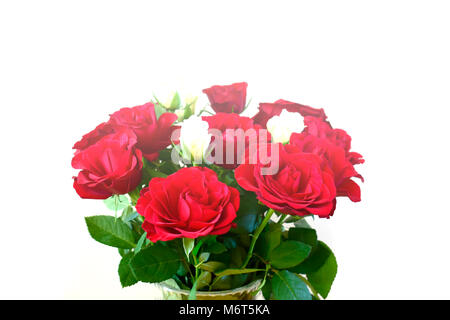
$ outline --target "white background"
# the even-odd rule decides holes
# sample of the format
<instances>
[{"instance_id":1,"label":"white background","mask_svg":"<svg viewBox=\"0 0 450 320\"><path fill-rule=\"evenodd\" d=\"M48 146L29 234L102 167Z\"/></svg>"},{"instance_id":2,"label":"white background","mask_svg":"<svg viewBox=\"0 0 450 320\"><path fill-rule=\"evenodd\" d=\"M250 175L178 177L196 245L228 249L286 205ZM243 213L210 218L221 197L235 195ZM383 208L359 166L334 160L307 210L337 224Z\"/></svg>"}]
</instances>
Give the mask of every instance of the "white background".
<instances>
[{"instance_id":1,"label":"white background","mask_svg":"<svg viewBox=\"0 0 450 320\"><path fill-rule=\"evenodd\" d=\"M334 217L328 220L314 220L320 238L330 244L338 259L339 270L329 299L389 299L450 298L450 260L448 247L450 238L448 121L450 102L450 9L448 1L275 1L271 2L229 1L2 1L0 5L0 73L1 147L0 298L124 298L153 298L156 292L147 284L121 290L117 272L119 257L116 250L97 243L88 236L83 216L108 213L101 201L81 200L72 188L72 176L76 173L70 166L73 143L119 108L148 102L154 93L162 97L175 88L183 94L201 95L201 89L214 85L245 81L249 83L248 96L253 98L249 114L256 112L257 102L272 102L280 98L324 108L333 126L347 130L353 136L353 150L362 153L367 162L357 168L367 180L362 186L362 202L356 204L340 197ZM207 102L202 96L200 105Z\"/></svg>"}]
</instances>

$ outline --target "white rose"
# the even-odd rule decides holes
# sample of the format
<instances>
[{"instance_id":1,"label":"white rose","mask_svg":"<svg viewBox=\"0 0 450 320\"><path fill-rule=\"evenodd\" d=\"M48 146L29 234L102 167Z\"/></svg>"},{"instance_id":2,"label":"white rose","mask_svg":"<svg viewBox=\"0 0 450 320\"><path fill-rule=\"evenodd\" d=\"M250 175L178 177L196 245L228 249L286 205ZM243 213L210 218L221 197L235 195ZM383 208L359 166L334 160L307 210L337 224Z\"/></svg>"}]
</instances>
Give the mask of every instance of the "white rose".
<instances>
[{"instance_id":1,"label":"white rose","mask_svg":"<svg viewBox=\"0 0 450 320\"><path fill-rule=\"evenodd\" d=\"M275 116L269 119L266 126L272 137L272 142L277 143L282 143L284 144L289 142L292 132L301 133L304 128L303 117L298 113L290 112L283 110L279 116Z\"/></svg>"},{"instance_id":2,"label":"white rose","mask_svg":"<svg viewBox=\"0 0 450 320\"><path fill-rule=\"evenodd\" d=\"M208 132L209 126L207 122L202 120L201 117L192 116L181 123L180 138L180 146L183 158L192 161L195 163L201 163L204 158L209 145L211 140L211 136Z\"/></svg>"}]
</instances>

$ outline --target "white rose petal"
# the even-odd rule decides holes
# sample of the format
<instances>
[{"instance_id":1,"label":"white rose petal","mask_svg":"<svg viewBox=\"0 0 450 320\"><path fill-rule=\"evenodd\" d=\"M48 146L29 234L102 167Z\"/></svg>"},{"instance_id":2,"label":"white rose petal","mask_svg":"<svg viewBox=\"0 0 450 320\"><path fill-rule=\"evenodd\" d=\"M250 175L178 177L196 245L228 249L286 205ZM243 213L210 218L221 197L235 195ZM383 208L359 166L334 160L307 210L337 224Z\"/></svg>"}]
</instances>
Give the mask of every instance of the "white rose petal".
<instances>
[{"instance_id":1,"label":"white rose petal","mask_svg":"<svg viewBox=\"0 0 450 320\"><path fill-rule=\"evenodd\" d=\"M180 145L182 152L183 157L188 160L192 160L196 163L201 163L204 157L209 145L211 140L211 136L208 132L209 126L207 122L202 120L201 117L192 116L181 123L180 140Z\"/></svg>"},{"instance_id":2,"label":"white rose petal","mask_svg":"<svg viewBox=\"0 0 450 320\"><path fill-rule=\"evenodd\" d=\"M279 116L275 116L269 119L266 126L272 137L272 142L277 143L288 143L290 138L291 134L295 132L300 134L304 128L303 117L298 113L290 112L283 110Z\"/></svg>"}]
</instances>

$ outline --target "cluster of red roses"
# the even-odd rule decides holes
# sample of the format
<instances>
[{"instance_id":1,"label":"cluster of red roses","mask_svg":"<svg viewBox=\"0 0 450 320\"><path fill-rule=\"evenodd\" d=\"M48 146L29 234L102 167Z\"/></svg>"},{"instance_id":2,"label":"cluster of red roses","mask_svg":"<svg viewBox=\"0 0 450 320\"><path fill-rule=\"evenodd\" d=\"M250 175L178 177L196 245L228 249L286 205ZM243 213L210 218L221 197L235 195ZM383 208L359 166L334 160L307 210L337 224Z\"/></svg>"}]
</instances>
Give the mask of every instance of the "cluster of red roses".
<instances>
[{"instance_id":1,"label":"cluster of red roses","mask_svg":"<svg viewBox=\"0 0 450 320\"><path fill-rule=\"evenodd\" d=\"M279 171L273 175L263 175L260 169L267 164L259 163L254 164L246 162L220 165L227 170L234 170L235 180L241 188L255 193L259 201L279 213L301 216L314 215L321 217L330 217L336 208L336 196L346 196L353 201L360 201L360 188L351 178L362 178L353 167L364 162L361 155L350 151L351 138L345 131L332 128L323 110L283 100L272 103L261 103L257 114L252 118L240 116L246 105L246 83L238 83L226 86L214 86L203 91L208 97L215 115L203 117L211 129L223 130L224 148L237 146L236 137L226 135L226 129L265 129L269 118L280 115L283 110L299 113L304 117L305 129L300 133L293 133L288 144L279 144ZM124 108L111 115L110 120L100 125L74 145L75 155L72 161L73 168L82 169L74 180L74 187L81 198L105 199L115 194L125 194L140 186L142 173L143 157L149 161L158 160L158 152L168 147L177 117L174 113L167 112L157 117L153 102L132 108ZM220 181L216 173L205 165L201 167L188 167L182 168L165 178L157 177L143 183L149 185L142 189L135 209L145 218L142 226L151 241L166 240L183 237L194 238L210 234L225 234L232 226L239 207L240 194L238 190Z\"/></svg>"},{"instance_id":2,"label":"cluster of red roses","mask_svg":"<svg viewBox=\"0 0 450 320\"><path fill-rule=\"evenodd\" d=\"M304 117L305 129L300 133L292 133L289 144L280 145L279 164L279 173L270 177L261 175L260 165L243 164L236 169L235 176L239 185L245 189L256 193L260 201L279 212L294 215L316 215L320 217L329 217L333 214L336 207L336 196L346 196L354 202L360 201L360 187L351 179L355 177L362 179L353 166L364 162L361 155L355 152L350 152L351 138L343 129L333 129L327 120L323 109L314 109L310 107L278 99L275 103L261 103L259 113L252 119L256 122L264 126L270 118L281 113L285 109L291 112L298 112Z\"/></svg>"},{"instance_id":3,"label":"cluster of red roses","mask_svg":"<svg viewBox=\"0 0 450 320\"><path fill-rule=\"evenodd\" d=\"M142 174L143 156L150 161L157 159L159 151L165 148L171 143L170 139L172 131L177 127L171 125L178 119L174 113L164 113L157 119L153 102L142 105L131 108L123 108L111 115L109 121L102 123L92 131L82 137L73 147L76 151L72 163L73 168L81 170L74 180L74 187L80 197L92 199L106 199L115 194L125 194L136 188L141 179Z\"/></svg>"}]
</instances>

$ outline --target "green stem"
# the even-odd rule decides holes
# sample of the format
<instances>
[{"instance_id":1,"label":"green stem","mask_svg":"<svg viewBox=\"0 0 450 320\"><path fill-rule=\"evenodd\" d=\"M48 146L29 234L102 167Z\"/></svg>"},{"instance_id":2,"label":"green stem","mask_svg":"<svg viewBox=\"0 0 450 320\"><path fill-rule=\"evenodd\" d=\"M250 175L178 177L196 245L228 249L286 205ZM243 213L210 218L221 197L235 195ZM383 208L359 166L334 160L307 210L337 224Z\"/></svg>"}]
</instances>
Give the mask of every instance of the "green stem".
<instances>
[{"instance_id":1,"label":"green stem","mask_svg":"<svg viewBox=\"0 0 450 320\"><path fill-rule=\"evenodd\" d=\"M198 279L199 274L198 273L199 269L197 268L199 267L196 255L192 254L193 259L194 263L195 271L195 281L194 280L193 284L194 286L194 284Z\"/></svg>"},{"instance_id":2,"label":"green stem","mask_svg":"<svg viewBox=\"0 0 450 320\"><path fill-rule=\"evenodd\" d=\"M193 275L189 265L185 259L184 257L182 260L182 261L184 265L184 266L189 273L190 274L192 283L196 282L195 281L195 279L194 275Z\"/></svg>"},{"instance_id":3,"label":"green stem","mask_svg":"<svg viewBox=\"0 0 450 320\"><path fill-rule=\"evenodd\" d=\"M202 109L198 115L199 116L203 113L208 113L206 114L214 115L214 113L212 113L209 111L205 109Z\"/></svg>"},{"instance_id":4,"label":"green stem","mask_svg":"<svg viewBox=\"0 0 450 320\"><path fill-rule=\"evenodd\" d=\"M274 212L274 210L273 209L269 209L261 224L259 226L253 235L252 239L247 256L241 268L246 268L246 267L250 260L253 254L254 247L259 236L269 221Z\"/></svg>"},{"instance_id":5,"label":"green stem","mask_svg":"<svg viewBox=\"0 0 450 320\"><path fill-rule=\"evenodd\" d=\"M117 220L117 216L118 204L119 195L115 194L114 196L114 200L115 214L115 220Z\"/></svg>"},{"instance_id":6,"label":"green stem","mask_svg":"<svg viewBox=\"0 0 450 320\"><path fill-rule=\"evenodd\" d=\"M179 241L177 246L176 247L176 248L178 252L181 257L182 262L189 273L190 274L192 283L196 282L195 281L195 279L190 267L189 263L186 259L186 257L182 243L182 241Z\"/></svg>"},{"instance_id":7,"label":"green stem","mask_svg":"<svg viewBox=\"0 0 450 320\"><path fill-rule=\"evenodd\" d=\"M268 273L268 272L270 269L270 264L266 264L266 267L264 276L263 280L259 286L252 294L253 296L257 294L264 286L265 285Z\"/></svg>"},{"instance_id":8,"label":"green stem","mask_svg":"<svg viewBox=\"0 0 450 320\"><path fill-rule=\"evenodd\" d=\"M211 291L211 290L215 284L216 284L218 280L219 280L224 276L218 276L220 277L216 277L213 282L209 285L209 291Z\"/></svg>"}]
</instances>

